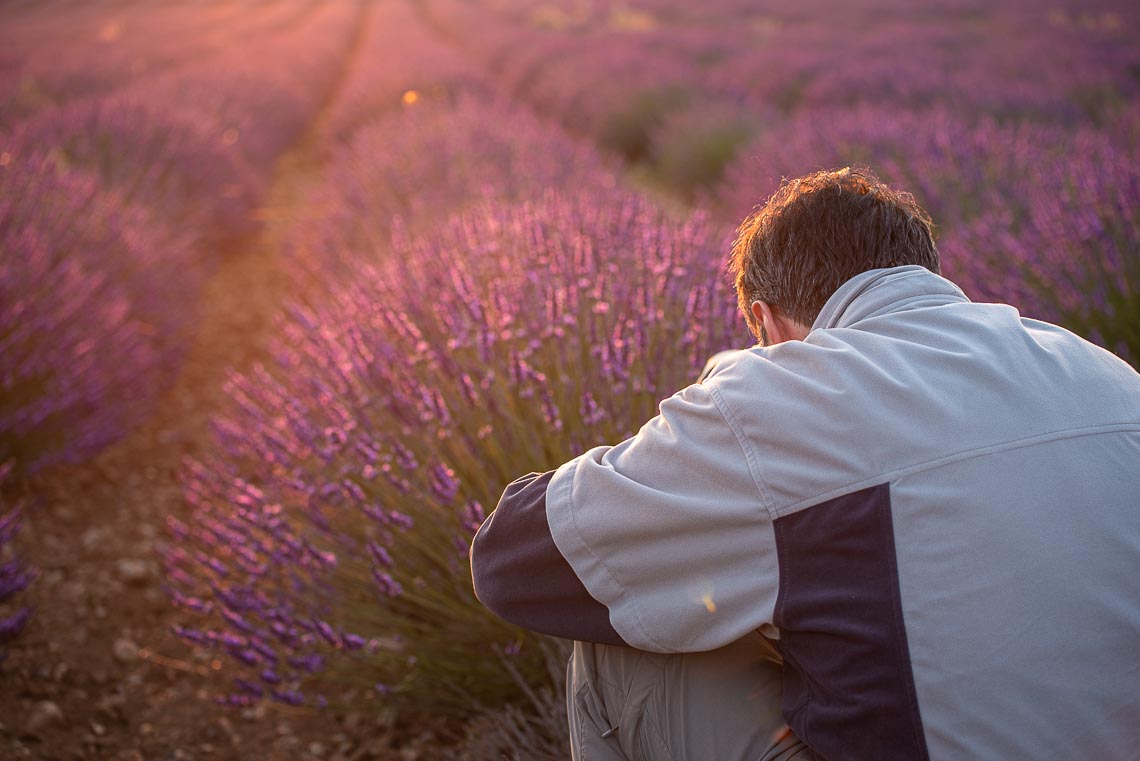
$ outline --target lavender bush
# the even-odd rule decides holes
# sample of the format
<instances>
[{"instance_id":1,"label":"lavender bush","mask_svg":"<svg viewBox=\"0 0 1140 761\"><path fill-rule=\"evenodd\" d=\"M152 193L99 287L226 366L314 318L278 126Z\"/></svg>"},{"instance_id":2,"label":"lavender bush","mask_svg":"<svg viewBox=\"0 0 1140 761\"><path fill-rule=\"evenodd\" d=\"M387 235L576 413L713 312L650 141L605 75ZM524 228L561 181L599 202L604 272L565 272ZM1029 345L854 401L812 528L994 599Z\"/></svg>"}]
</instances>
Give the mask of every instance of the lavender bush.
<instances>
[{"instance_id":1,"label":"lavender bush","mask_svg":"<svg viewBox=\"0 0 1140 761\"><path fill-rule=\"evenodd\" d=\"M251 212L264 191L264 180L248 166L224 124L198 110L179 108L136 96L107 97L49 111L19 125L6 146L0 141L0 148L14 155L47 150L62 167L80 167L93 173L104 188L113 189L125 202L147 206L169 226L193 232L211 248L227 237L253 231Z\"/></svg>"},{"instance_id":2,"label":"lavender bush","mask_svg":"<svg viewBox=\"0 0 1140 761\"><path fill-rule=\"evenodd\" d=\"M9 158L0 173L0 295L0 462L15 458L17 468L29 472L55 462L81 460L119 436L144 413L173 368L184 343L186 325L193 312L199 274L186 241L160 227L144 210L128 205L83 173L62 170L44 154Z\"/></svg>"},{"instance_id":3,"label":"lavender bush","mask_svg":"<svg viewBox=\"0 0 1140 761\"><path fill-rule=\"evenodd\" d=\"M1002 198L991 198L986 211L970 224L951 232L941 243L942 254L960 282L975 299L1011 302L1028 316L1062 324L1140 367L1140 159L1134 146L1122 148L1100 133L1088 131L1074 135L1066 161L1030 161L1019 174L1017 190Z\"/></svg>"},{"instance_id":4,"label":"lavender bush","mask_svg":"<svg viewBox=\"0 0 1140 761\"><path fill-rule=\"evenodd\" d=\"M1043 13L1039 7L1010 2L965 8L951 1L921 8L908 3L870 3L888 8L859 34L848 34L849 29L861 25L857 6L841 11L814 35L784 40L784 45L804 44L814 53L815 65L802 84L797 103L802 108L870 103L899 110L925 109L937 104L964 113L986 114L1003 120L1028 118L1069 123L1100 115L1122 97L1136 96L1136 81L1125 73L1138 60L1126 34L1100 20L1090 23L1069 23L1067 13Z\"/></svg>"},{"instance_id":5,"label":"lavender bush","mask_svg":"<svg viewBox=\"0 0 1140 761\"><path fill-rule=\"evenodd\" d=\"M551 195L531 204L485 204L432 235L405 240L388 258L356 262L358 275L322 310L295 309L285 324L275 366L230 379L233 412L216 422L220 459L188 466L186 483L193 514L171 525L176 540L166 554L174 599L197 621L178 630L185 639L233 655L238 675L230 701L324 702L344 682L447 713L519 699L519 680L539 684L548 679L541 641L494 618L473 599L466 559L470 537L506 484L521 473L552 467L593 444L628 437L636 423L653 415L658 400L690 381L705 359L717 350L747 342L721 269L720 239L701 217L675 223L642 199L612 193L569 197Z\"/></svg>"},{"instance_id":6,"label":"lavender bush","mask_svg":"<svg viewBox=\"0 0 1140 761\"><path fill-rule=\"evenodd\" d=\"M736 106L714 101L710 103L701 102L666 119L653 136L652 166L655 177L672 189L691 199L716 185L743 147L750 142L762 122L756 115Z\"/></svg>"},{"instance_id":7,"label":"lavender bush","mask_svg":"<svg viewBox=\"0 0 1140 761\"><path fill-rule=\"evenodd\" d=\"M1059 160L1066 153L1068 130L1041 125L1003 126L992 118L964 116L944 108L911 112L863 105L852 108L802 109L790 118L768 122L756 141L744 148L738 160L729 168L717 193L718 203L733 218L742 215L773 193L783 177L796 177L821 168L858 164L869 164L882 179L912 192L944 229L977 215L990 195L1000 196L1016 184L1024 167L1035 160Z\"/></svg>"},{"instance_id":8,"label":"lavender bush","mask_svg":"<svg viewBox=\"0 0 1140 761\"><path fill-rule=\"evenodd\" d=\"M267 14L256 13L262 34L242 46L222 46L223 53L151 76L135 78L112 99L93 99L45 112L0 140L0 240L7 255L0 264L0 336L4 373L0 380L0 460L15 456L19 469L33 471L55 462L83 460L143 418L173 372L184 346L208 260L194 244L211 247L223 237L249 230L249 213L274 162L312 120L339 69L360 5L344 4L289 4ZM95 18L85 11L71 20L81 32ZM60 56L60 65L82 66L81 56ZM267 60L289 62L282 66L265 66Z\"/></svg>"},{"instance_id":9,"label":"lavender bush","mask_svg":"<svg viewBox=\"0 0 1140 761\"><path fill-rule=\"evenodd\" d=\"M294 240L294 250L300 260L308 259L316 277L325 278L357 258L374 258L388 249L393 228L423 229L484 198L516 200L537 196L546 188L609 187L616 182L592 148L570 139L521 108L502 102L461 97L456 103L437 102L415 103L361 130L350 144L334 154L323 181L308 201L314 218Z\"/></svg>"},{"instance_id":10,"label":"lavender bush","mask_svg":"<svg viewBox=\"0 0 1140 761\"><path fill-rule=\"evenodd\" d=\"M852 109L804 110L785 123L774 126L745 151L747 157L730 170L720 190L727 216L739 216L771 194L783 176L798 176L816 168L868 163L887 181L912 192L937 222L946 275L962 283L971 297L1012 303L1031 316L1058 322L1136 362L1136 253L1140 248L1135 215L1137 144L1126 136L1136 134L1137 111L1126 111L1103 130L1025 123L1002 125L987 117L971 122L942 109L922 113L899 113L867 107Z\"/></svg>"}]
</instances>

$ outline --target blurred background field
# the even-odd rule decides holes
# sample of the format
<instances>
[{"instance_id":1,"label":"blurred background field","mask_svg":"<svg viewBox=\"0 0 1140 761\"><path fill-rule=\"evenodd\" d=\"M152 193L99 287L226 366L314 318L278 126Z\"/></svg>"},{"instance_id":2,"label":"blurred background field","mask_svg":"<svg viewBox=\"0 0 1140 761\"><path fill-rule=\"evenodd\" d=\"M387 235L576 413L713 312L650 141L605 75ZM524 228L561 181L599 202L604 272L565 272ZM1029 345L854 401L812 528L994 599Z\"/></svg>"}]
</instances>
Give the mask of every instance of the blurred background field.
<instances>
[{"instance_id":1,"label":"blurred background field","mask_svg":"<svg viewBox=\"0 0 1140 761\"><path fill-rule=\"evenodd\" d=\"M723 268L734 225L788 176L859 162L913 195L933 214L945 273L976 300L1009 301L1028 316L1060 323L1137 364L1140 350L1140 6L1120 1L955 0L538 2L534 0L278 0L185 2L8 0L0 8L0 758L64 759L367 758L565 759L559 696L563 645L508 627L484 612L472 596L466 557L470 537L510 479L631 434L716 351L750 343Z\"/></svg>"}]
</instances>

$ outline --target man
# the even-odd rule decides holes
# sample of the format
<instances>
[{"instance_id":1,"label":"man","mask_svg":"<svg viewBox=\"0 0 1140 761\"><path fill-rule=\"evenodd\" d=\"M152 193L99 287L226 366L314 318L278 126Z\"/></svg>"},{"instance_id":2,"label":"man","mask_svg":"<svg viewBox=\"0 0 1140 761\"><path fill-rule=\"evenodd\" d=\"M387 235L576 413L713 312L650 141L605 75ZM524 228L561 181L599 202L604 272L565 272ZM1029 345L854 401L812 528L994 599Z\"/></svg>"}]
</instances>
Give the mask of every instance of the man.
<instances>
[{"instance_id":1,"label":"man","mask_svg":"<svg viewBox=\"0 0 1140 761\"><path fill-rule=\"evenodd\" d=\"M929 219L909 195L893 191L865 170L841 169L788 182L741 226L731 261L742 311L762 346L722 357L704 380L661 402L660 414L621 445L593 449L551 472L515 480L473 541L472 565L476 594L492 611L521 626L577 641L570 666L568 692L573 752L577 759L959 759L1136 758L1140 750L1140 376L1123 361L1056 326L1023 318L1009 305L971 303L940 271ZM767 641L775 642L784 664L765 657Z\"/></svg>"}]
</instances>

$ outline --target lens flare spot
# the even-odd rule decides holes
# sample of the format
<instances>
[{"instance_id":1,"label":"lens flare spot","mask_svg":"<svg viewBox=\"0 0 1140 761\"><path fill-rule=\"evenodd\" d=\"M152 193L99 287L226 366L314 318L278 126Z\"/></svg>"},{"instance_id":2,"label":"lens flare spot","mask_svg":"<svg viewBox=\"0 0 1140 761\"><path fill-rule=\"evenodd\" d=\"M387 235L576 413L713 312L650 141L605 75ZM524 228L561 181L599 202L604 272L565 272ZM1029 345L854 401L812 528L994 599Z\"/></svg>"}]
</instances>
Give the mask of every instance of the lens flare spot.
<instances>
[{"instance_id":1,"label":"lens flare spot","mask_svg":"<svg viewBox=\"0 0 1140 761\"><path fill-rule=\"evenodd\" d=\"M405 105L412 105L418 102L420 95L418 91L412 89L404 92L402 100Z\"/></svg>"},{"instance_id":2,"label":"lens flare spot","mask_svg":"<svg viewBox=\"0 0 1140 761\"><path fill-rule=\"evenodd\" d=\"M716 613L717 607L710 593L706 593L701 598L701 602L709 613Z\"/></svg>"},{"instance_id":3,"label":"lens flare spot","mask_svg":"<svg viewBox=\"0 0 1140 761\"><path fill-rule=\"evenodd\" d=\"M657 28L657 21L653 15L647 12L628 8L617 8L611 12L609 24L612 28L623 31L638 32L647 32Z\"/></svg>"},{"instance_id":4,"label":"lens flare spot","mask_svg":"<svg viewBox=\"0 0 1140 761\"><path fill-rule=\"evenodd\" d=\"M122 36L122 28L121 24L115 21L110 21L102 25L99 32L99 39L108 43L117 41Z\"/></svg>"},{"instance_id":5,"label":"lens flare spot","mask_svg":"<svg viewBox=\"0 0 1140 761\"><path fill-rule=\"evenodd\" d=\"M240 134L236 128L230 127L223 132L222 139L223 144L227 146L232 146L238 141Z\"/></svg>"}]
</instances>

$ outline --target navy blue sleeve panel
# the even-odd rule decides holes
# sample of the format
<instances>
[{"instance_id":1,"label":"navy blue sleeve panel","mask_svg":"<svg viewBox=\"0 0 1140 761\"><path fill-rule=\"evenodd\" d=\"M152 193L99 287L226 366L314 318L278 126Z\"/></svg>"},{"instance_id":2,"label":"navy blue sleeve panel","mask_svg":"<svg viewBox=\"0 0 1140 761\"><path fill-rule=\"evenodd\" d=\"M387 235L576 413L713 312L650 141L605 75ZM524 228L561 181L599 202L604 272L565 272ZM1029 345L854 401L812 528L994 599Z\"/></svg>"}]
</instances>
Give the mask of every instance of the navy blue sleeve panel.
<instances>
[{"instance_id":1,"label":"navy blue sleeve panel","mask_svg":"<svg viewBox=\"0 0 1140 761\"><path fill-rule=\"evenodd\" d=\"M780 570L780 586L774 620L781 632L779 648L785 660L783 691L784 715L794 733L824 758L837 760L927 761L929 757L914 684L899 591L889 485L884 484L851 493L776 519L775 528Z\"/></svg>"},{"instance_id":2,"label":"navy blue sleeve panel","mask_svg":"<svg viewBox=\"0 0 1140 761\"><path fill-rule=\"evenodd\" d=\"M479 529L471 546L471 565L475 594L483 604L504 620L530 630L564 638L613 645L626 645L610 624L608 609L591 596L554 543L546 516L546 489L555 471L542 474L529 474L509 484L496 508Z\"/></svg>"}]
</instances>

